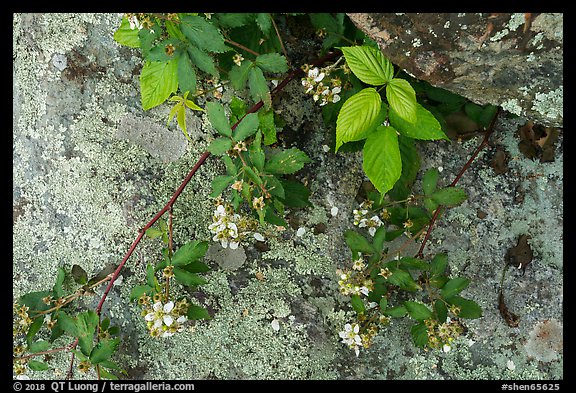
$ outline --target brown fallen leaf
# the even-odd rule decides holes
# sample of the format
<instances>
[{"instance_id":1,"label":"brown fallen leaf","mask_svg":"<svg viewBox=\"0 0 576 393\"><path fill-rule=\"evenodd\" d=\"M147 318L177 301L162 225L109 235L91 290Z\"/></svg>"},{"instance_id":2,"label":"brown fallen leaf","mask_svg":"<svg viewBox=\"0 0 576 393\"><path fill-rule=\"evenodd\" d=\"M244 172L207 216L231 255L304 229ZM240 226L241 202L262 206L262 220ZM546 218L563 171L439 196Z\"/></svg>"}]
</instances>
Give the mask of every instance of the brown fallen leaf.
<instances>
[{"instance_id":1,"label":"brown fallen leaf","mask_svg":"<svg viewBox=\"0 0 576 393\"><path fill-rule=\"evenodd\" d=\"M490 165L494 170L494 171L497 175L502 174L508 171L507 161L507 157L505 151L499 148L498 148L495 153L490 164Z\"/></svg>"},{"instance_id":2,"label":"brown fallen leaf","mask_svg":"<svg viewBox=\"0 0 576 393\"><path fill-rule=\"evenodd\" d=\"M522 269L523 273L528 264L532 262L533 256L533 252L528 242L531 236L527 235L521 235L519 238L516 246L509 249L506 254L505 259L506 263L515 267L518 269Z\"/></svg>"},{"instance_id":3,"label":"brown fallen leaf","mask_svg":"<svg viewBox=\"0 0 576 393\"><path fill-rule=\"evenodd\" d=\"M533 159L539 158L541 163L554 161L554 146L559 134L559 129L552 127L546 127L536 124L529 120L526 124L518 129L518 134L520 138L518 145L519 150L528 158Z\"/></svg>"},{"instance_id":4,"label":"brown fallen leaf","mask_svg":"<svg viewBox=\"0 0 576 393\"><path fill-rule=\"evenodd\" d=\"M520 318L519 316L509 311L507 305L505 304L503 291L501 290L499 295L498 304L498 308L501 315L509 327L518 327Z\"/></svg>"}]
</instances>

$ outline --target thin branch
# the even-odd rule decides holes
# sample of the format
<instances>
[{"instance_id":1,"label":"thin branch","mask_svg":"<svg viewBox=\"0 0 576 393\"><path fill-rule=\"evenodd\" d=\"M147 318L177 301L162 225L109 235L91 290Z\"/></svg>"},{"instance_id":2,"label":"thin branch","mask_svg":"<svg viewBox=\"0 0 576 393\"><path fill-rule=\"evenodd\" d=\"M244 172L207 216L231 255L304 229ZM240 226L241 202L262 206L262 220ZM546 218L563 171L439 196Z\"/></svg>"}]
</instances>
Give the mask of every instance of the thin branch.
<instances>
[{"instance_id":1,"label":"thin branch","mask_svg":"<svg viewBox=\"0 0 576 393\"><path fill-rule=\"evenodd\" d=\"M483 148L487 145L490 137L494 130L495 124L501 109L499 107L488 128L485 133L482 141L476 149L470 158L465 164L457 175L452 183L447 187L454 187L458 182L465 172L470 166L475 159ZM439 216L441 211L446 207L443 205L439 205L436 210L429 224L427 232L418 252L415 257L419 258L423 258L423 251L428 240L433 227L435 222Z\"/></svg>"},{"instance_id":2,"label":"thin branch","mask_svg":"<svg viewBox=\"0 0 576 393\"><path fill-rule=\"evenodd\" d=\"M285 57L289 67L291 67L291 66L287 53L278 29L273 17L272 14L268 14L270 18L274 28L279 41L280 45Z\"/></svg>"},{"instance_id":3,"label":"thin branch","mask_svg":"<svg viewBox=\"0 0 576 393\"><path fill-rule=\"evenodd\" d=\"M236 42L229 39L225 39L224 41L229 44L237 47L254 55L254 56L258 56L260 55L259 53L252 50L253 49L248 48L241 44Z\"/></svg>"}]
</instances>

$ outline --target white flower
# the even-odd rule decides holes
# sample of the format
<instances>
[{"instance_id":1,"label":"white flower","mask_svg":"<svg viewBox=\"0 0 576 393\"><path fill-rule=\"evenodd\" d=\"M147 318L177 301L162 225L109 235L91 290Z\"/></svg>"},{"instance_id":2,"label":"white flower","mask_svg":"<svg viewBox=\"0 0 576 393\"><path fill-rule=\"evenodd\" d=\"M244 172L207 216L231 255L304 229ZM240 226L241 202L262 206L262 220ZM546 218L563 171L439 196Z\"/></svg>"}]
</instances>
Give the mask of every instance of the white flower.
<instances>
[{"instance_id":1,"label":"white flower","mask_svg":"<svg viewBox=\"0 0 576 393\"><path fill-rule=\"evenodd\" d=\"M254 237L257 241L261 241L261 242L265 240L265 239L262 234L258 233L254 233L253 235Z\"/></svg>"},{"instance_id":2,"label":"white flower","mask_svg":"<svg viewBox=\"0 0 576 393\"><path fill-rule=\"evenodd\" d=\"M308 78L310 78L315 82L319 82L324 78L325 74L320 72L318 68L317 67L310 69L308 72Z\"/></svg>"},{"instance_id":3,"label":"white flower","mask_svg":"<svg viewBox=\"0 0 576 393\"><path fill-rule=\"evenodd\" d=\"M359 347L362 343L361 337L358 335L360 327L357 323L351 324L347 323L345 326L343 331L339 332L339 335L343 343L349 346L349 348L354 349L357 357L359 354Z\"/></svg>"}]
</instances>

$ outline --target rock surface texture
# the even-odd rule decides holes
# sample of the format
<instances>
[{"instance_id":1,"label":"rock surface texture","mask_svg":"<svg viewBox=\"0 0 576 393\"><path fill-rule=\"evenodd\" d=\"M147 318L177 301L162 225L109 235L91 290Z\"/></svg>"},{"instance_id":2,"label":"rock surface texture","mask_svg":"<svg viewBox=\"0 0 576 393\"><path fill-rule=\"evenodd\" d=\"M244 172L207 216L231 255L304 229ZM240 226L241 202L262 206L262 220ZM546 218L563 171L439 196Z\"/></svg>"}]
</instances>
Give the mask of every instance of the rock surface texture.
<instances>
[{"instance_id":1,"label":"rock surface texture","mask_svg":"<svg viewBox=\"0 0 576 393\"><path fill-rule=\"evenodd\" d=\"M563 14L541 13L537 14L419 13L350 13L349 16L353 22L379 44L382 51L392 62L416 77L466 97L479 104L491 104L501 106L509 112L526 117L544 125L561 127L563 123Z\"/></svg>"}]
</instances>

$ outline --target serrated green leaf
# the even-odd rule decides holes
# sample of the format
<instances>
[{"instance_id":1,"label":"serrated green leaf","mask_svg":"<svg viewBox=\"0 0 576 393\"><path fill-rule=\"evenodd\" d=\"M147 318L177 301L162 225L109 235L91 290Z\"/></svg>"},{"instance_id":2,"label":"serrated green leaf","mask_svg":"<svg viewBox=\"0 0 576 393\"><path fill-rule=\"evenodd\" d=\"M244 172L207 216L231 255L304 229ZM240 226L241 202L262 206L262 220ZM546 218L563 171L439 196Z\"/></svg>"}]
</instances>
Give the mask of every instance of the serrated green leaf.
<instances>
[{"instance_id":1,"label":"serrated green leaf","mask_svg":"<svg viewBox=\"0 0 576 393\"><path fill-rule=\"evenodd\" d=\"M441 290L441 293L444 299L448 299L464 290L470 283L469 279L461 277L457 277L452 279L451 279L445 284Z\"/></svg>"},{"instance_id":2,"label":"serrated green leaf","mask_svg":"<svg viewBox=\"0 0 576 393\"><path fill-rule=\"evenodd\" d=\"M364 254L373 254L375 251L371 243L364 237L360 234L353 230L346 230L344 233L344 237L346 242L350 249L354 252L360 252Z\"/></svg>"},{"instance_id":3,"label":"serrated green leaf","mask_svg":"<svg viewBox=\"0 0 576 393\"><path fill-rule=\"evenodd\" d=\"M394 78L388 82L386 86L386 95L390 108L402 119L409 123L415 123L417 119L417 103L414 90L408 81L398 78Z\"/></svg>"},{"instance_id":4,"label":"serrated green leaf","mask_svg":"<svg viewBox=\"0 0 576 393\"><path fill-rule=\"evenodd\" d=\"M291 181L282 179L280 182L282 185L284 191L284 195L283 201L285 205L290 207L299 208L307 207L312 205L309 201L310 192L306 186L299 182Z\"/></svg>"},{"instance_id":5,"label":"serrated green leaf","mask_svg":"<svg viewBox=\"0 0 576 393\"><path fill-rule=\"evenodd\" d=\"M265 110L268 110L271 106L271 96L269 88L265 78L262 71L259 67L251 67L248 74L248 84L250 92L252 99L256 102L263 101Z\"/></svg>"},{"instance_id":6,"label":"serrated green leaf","mask_svg":"<svg viewBox=\"0 0 576 393\"><path fill-rule=\"evenodd\" d=\"M415 141L414 140L403 135L398 135L398 142L402 164L402 171L400 177L391 190L386 194L393 200L406 200L412 192L412 187L418 174L420 167L420 157L415 145Z\"/></svg>"},{"instance_id":7,"label":"serrated green leaf","mask_svg":"<svg viewBox=\"0 0 576 393\"><path fill-rule=\"evenodd\" d=\"M380 300L379 302L379 306L381 310L382 311L386 310L388 303L387 299L384 295Z\"/></svg>"},{"instance_id":8,"label":"serrated green leaf","mask_svg":"<svg viewBox=\"0 0 576 393\"><path fill-rule=\"evenodd\" d=\"M377 190L383 195L390 190L401 176L402 166L401 158L396 131L393 127L379 126L374 133L369 135L364 146L363 153L363 167L364 171Z\"/></svg>"},{"instance_id":9,"label":"serrated green leaf","mask_svg":"<svg viewBox=\"0 0 576 393\"><path fill-rule=\"evenodd\" d=\"M232 87L237 90L240 90L244 88L248 80L250 70L253 66L253 62L249 61L243 61L240 66L234 65L228 74Z\"/></svg>"},{"instance_id":10,"label":"serrated green leaf","mask_svg":"<svg viewBox=\"0 0 576 393\"><path fill-rule=\"evenodd\" d=\"M192 273L182 268L178 267L174 267L173 271L175 279L184 285L194 287L200 285L206 284L207 282L206 280L194 273Z\"/></svg>"},{"instance_id":11,"label":"serrated green leaf","mask_svg":"<svg viewBox=\"0 0 576 393\"><path fill-rule=\"evenodd\" d=\"M250 13L217 13L212 17L217 17L220 27L231 28L239 27L244 26L254 20L254 14Z\"/></svg>"},{"instance_id":12,"label":"serrated green leaf","mask_svg":"<svg viewBox=\"0 0 576 393\"><path fill-rule=\"evenodd\" d=\"M186 38L183 34L180 29L180 23L177 23L169 20L165 20L164 23L167 32L168 32L169 36L177 39L181 41L185 41L187 39Z\"/></svg>"},{"instance_id":13,"label":"serrated green leaf","mask_svg":"<svg viewBox=\"0 0 576 393\"><path fill-rule=\"evenodd\" d=\"M177 75L180 91L193 93L196 92L197 84L196 72L186 51L182 51L177 59Z\"/></svg>"},{"instance_id":14,"label":"serrated green leaf","mask_svg":"<svg viewBox=\"0 0 576 393\"><path fill-rule=\"evenodd\" d=\"M131 301L139 299L143 294L151 292L154 288L148 285L138 285L134 287L133 287L131 291L129 299Z\"/></svg>"},{"instance_id":15,"label":"serrated green leaf","mask_svg":"<svg viewBox=\"0 0 576 393\"><path fill-rule=\"evenodd\" d=\"M116 30L113 36L114 40L120 44L123 45L134 48L140 47L140 41L138 35L139 29L130 29L130 24L127 18L123 17L121 21L120 27Z\"/></svg>"},{"instance_id":16,"label":"serrated green leaf","mask_svg":"<svg viewBox=\"0 0 576 393\"><path fill-rule=\"evenodd\" d=\"M431 264L430 271L431 275L440 275L444 273L448 264L448 259L447 254L443 253L440 253L435 255L431 262Z\"/></svg>"},{"instance_id":17,"label":"serrated green leaf","mask_svg":"<svg viewBox=\"0 0 576 393\"><path fill-rule=\"evenodd\" d=\"M202 262L198 261L194 261L190 262L187 264L181 267L191 273L202 273L207 272L210 270L209 266Z\"/></svg>"},{"instance_id":18,"label":"serrated green leaf","mask_svg":"<svg viewBox=\"0 0 576 393\"><path fill-rule=\"evenodd\" d=\"M47 350L50 346L50 342L42 340L38 340L38 341L32 343L28 346L28 350L32 353L42 352L43 351Z\"/></svg>"},{"instance_id":19,"label":"serrated green leaf","mask_svg":"<svg viewBox=\"0 0 576 393\"><path fill-rule=\"evenodd\" d=\"M65 295L62 287L66 274L65 270L63 268L59 267L57 270L57 276L55 284L53 287L53 297L55 298L59 298Z\"/></svg>"},{"instance_id":20,"label":"serrated green leaf","mask_svg":"<svg viewBox=\"0 0 576 393\"><path fill-rule=\"evenodd\" d=\"M253 150L251 149L249 153L250 153L250 159L255 168L259 171L263 171L265 159L265 154L261 149Z\"/></svg>"},{"instance_id":21,"label":"serrated green leaf","mask_svg":"<svg viewBox=\"0 0 576 393\"><path fill-rule=\"evenodd\" d=\"M173 46L179 42L175 38L170 38L159 42L149 50L147 56L146 54L145 60L153 62L164 62L169 61L174 58L174 52L170 55L166 52L166 48L169 44Z\"/></svg>"},{"instance_id":22,"label":"serrated green leaf","mask_svg":"<svg viewBox=\"0 0 576 393\"><path fill-rule=\"evenodd\" d=\"M268 53L257 56L254 63L264 71L275 73L283 73L288 70L288 66L286 60L286 58L278 53Z\"/></svg>"},{"instance_id":23,"label":"serrated green leaf","mask_svg":"<svg viewBox=\"0 0 576 393\"><path fill-rule=\"evenodd\" d=\"M89 358L92 364L98 364L103 362L109 359L118 347L120 342L120 338L115 338L111 339L102 339L95 345L90 354Z\"/></svg>"},{"instance_id":24,"label":"serrated green leaf","mask_svg":"<svg viewBox=\"0 0 576 393\"><path fill-rule=\"evenodd\" d=\"M42 299L48 296L52 296L52 291L38 291L36 292L31 292L21 296L20 299L20 304L27 306L30 309L28 313L32 315L36 314L39 311L43 311L48 309L50 307L44 303Z\"/></svg>"},{"instance_id":25,"label":"serrated green leaf","mask_svg":"<svg viewBox=\"0 0 576 393\"><path fill-rule=\"evenodd\" d=\"M264 36L268 37L271 29L272 28L272 24L271 20L272 16L268 13L257 13L256 16L256 23L264 35Z\"/></svg>"},{"instance_id":26,"label":"serrated green leaf","mask_svg":"<svg viewBox=\"0 0 576 393\"><path fill-rule=\"evenodd\" d=\"M219 73L214 62L214 59L210 55L198 48L191 45L188 49L188 53L193 64L201 70L217 78L219 77Z\"/></svg>"},{"instance_id":27,"label":"serrated green leaf","mask_svg":"<svg viewBox=\"0 0 576 393\"><path fill-rule=\"evenodd\" d=\"M143 28L138 31L138 36L142 53L145 60L149 53L149 52L152 47L154 42L160 37L160 29L156 28L157 29L151 29Z\"/></svg>"},{"instance_id":28,"label":"serrated green leaf","mask_svg":"<svg viewBox=\"0 0 576 393\"><path fill-rule=\"evenodd\" d=\"M304 164L311 162L311 159L302 151L296 148L289 149L281 150L269 157L268 161L265 164L264 168L266 172L274 174L291 174L296 172L303 168Z\"/></svg>"},{"instance_id":29,"label":"serrated green leaf","mask_svg":"<svg viewBox=\"0 0 576 393\"><path fill-rule=\"evenodd\" d=\"M443 275L437 275L430 278L430 285L434 287L439 289L442 288L449 279L447 276Z\"/></svg>"},{"instance_id":30,"label":"serrated green leaf","mask_svg":"<svg viewBox=\"0 0 576 393\"><path fill-rule=\"evenodd\" d=\"M419 322L421 323L416 324L411 327L411 334L413 339L414 345L420 348L424 348L427 344L428 343L428 339L427 328L424 322Z\"/></svg>"},{"instance_id":31,"label":"serrated green leaf","mask_svg":"<svg viewBox=\"0 0 576 393\"><path fill-rule=\"evenodd\" d=\"M383 55L381 51L369 46L355 46L351 47L342 47L341 49L348 65L356 77L357 77L364 83L376 86L384 85L392 80L394 75L394 68L391 62Z\"/></svg>"},{"instance_id":32,"label":"serrated green leaf","mask_svg":"<svg viewBox=\"0 0 576 393\"><path fill-rule=\"evenodd\" d=\"M100 370L100 376L102 379L115 380L119 380L119 378L115 375L110 372L104 368L101 367Z\"/></svg>"},{"instance_id":33,"label":"serrated green leaf","mask_svg":"<svg viewBox=\"0 0 576 393\"><path fill-rule=\"evenodd\" d=\"M204 111L204 109L199 106L194 102L190 100L186 99L184 102L185 106L189 108L190 109L200 111Z\"/></svg>"},{"instance_id":34,"label":"serrated green leaf","mask_svg":"<svg viewBox=\"0 0 576 393\"><path fill-rule=\"evenodd\" d=\"M178 63L177 58L167 62L145 62L145 63L140 75L141 99L142 106L145 111L163 103L171 94L176 92L178 87Z\"/></svg>"},{"instance_id":35,"label":"serrated green leaf","mask_svg":"<svg viewBox=\"0 0 576 393\"><path fill-rule=\"evenodd\" d=\"M65 332L74 337L78 337L78 329L76 325L76 320L64 312L60 310L57 315L57 319L58 323Z\"/></svg>"},{"instance_id":36,"label":"serrated green leaf","mask_svg":"<svg viewBox=\"0 0 576 393\"><path fill-rule=\"evenodd\" d=\"M251 136L257 131L259 125L259 121L257 113L249 113L242 119L235 129L233 135L233 139L236 141L242 141Z\"/></svg>"},{"instance_id":37,"label":"serrated green leaf","mask_svg":"<svg viewBox=\"0 0 576 393\"><path fill-rule=\"evenodd\" d=\"M181 30L188 40L201 49L211 52L221 53L226 51L229 49L224 42L224 38L217 27L203 18L199 16L186 15L181 18Z\"/></svg>"},{"instance_id":38,"label":"serrated green leaf","mask_svg":"<svg viewBox=\"0 0 576 393\"><path fill-rule=\"evenodd\" d=\"M448 312L447 308L445 304L442 300L438 299L434 304L434 308L437 318L437 320L441 323L442 323L446 322L447 318Z\"/></svg>"},{"instance_id":39,"label":"serrated green leaf","mask_svg":"<svg viewBox=\"0 0 576 393\"><path fill-rule=\"evenodd\" d=\"M432 317L432 311L426 306L424 304L413 301L405 301L404 304L410 317L418 321L422 321L428 319Z\"/></svg>"},{"instance_id":40,"label":"serrated green leaf","mask_svg":"<svg viewBox=\"0 0 576 393\"><path fill-rule=\"evenodd\" d=\"M181 266L197 260L204 256L208 248L208 242L202 241L193 240L185 244L177 250L174 254L172 258L172 264L175 266Z\"/></svg>"},{"instance_id":41,"label":"serrated green leaf","mask_svg":"<svg viewBox=\"0 0 576 393\"><path fill-rule=\"evenodd\" d=\"M434 168L430 168L424 173L422 180L422 185L423 191L425 195L430 195L436 191L437 183L439 177L439 173L438 169Z\"/></svg>"},{"instance_id":42,"label":"serrated green leaf","mask_svg":"<svg viewBox=\"0 0 576 393\"><path fill-rule=\"evenodd\" d=\"M253 181L257 184L259 185L263 184L263 180L261 178L252 168L248 166L244 166L243 169L247 176ZM248 186L247 183L243 183L247 186Z\"/></svg>"},{"instance_id":43,"label":"serrated green leaf","mask_svg":"<svg viewBox=\"0 0 576 393\"><path fill-rule=\"evenodd\" d=\"M407 309L403 306L395 306L397 307L393 307L386 309L383 313L383 314L394 318L399 318L404 317L407 313Z\"/></svg>"},{"instance_id":44,"label":"serrated green leaf","mask_svg":"<svg viewBox=\"0 0 576 393\"><path fill-rule=\"evenodd\" d=\"M429 111L419 104L416 103L416 110L415 121L412 123L402 118L391 105L389 113L390 124L398 130L401 134L414 139L423 140L437 140L441 139L450 140L443 131L439 122Z\"/></svg>"},{"instance_id":45,"label":"serrated green leaf","mask_svg":"<svg viewBox=\"0 0 576 393\"><path fill-rule=\"evenodd\" d=\"M384 243L387 239L387 237L386 226L383 225L378 228L374 234L373 239L373 246L376 252L376 254L380 254L382 251L384 247Z\"/></svg>"},{"instance_id":46,"label":"serrated green leaf","mask_svg":"<svg viewBox=\"0 0 576 393\"><path fill-rule=\"evenodd\" d=\"M438 204L447 206L451 207L456 206L460 204L465 201L467 197L466 192L462 188L456 187L448 187L436 191L431 195L432 199Z\"/></svg>"},{"instance_id":47,"label":"serrated green leaf","mask_svg":"<svg viewBox=\"0 0 576 393\"><path fill-rule=\"evenodd\" d=\"M354 310L357 314L361 314L365 312L365 307L364 303L360 297L359 295L355 294L351 296L351 305Z\"/></svg>"},{"instance_id":48,"label":"serrated green leaf","mask_svg":"<svg viewBox=\"0 0 576 393\"><path fill-rule=\"evenodd\" d=\"M145 235L152 239L160 237L164 234L164 231L157 228L151 227L152 228L148 228L145 232Z\"/></svg>"},{"instance_id":49,"label":"serrated green leaf","mask_svg":"<svg viewBox=\"0 0 576 393\"><path fill-rule=\"evenodd\" d=\"M89 310L78 315L76 319L76 324L78 331L78 342L81 351L85 356L89 356L92 350L93 346L94 335L99 321L98 315L92 310Z\"/></svg>"},{"instance_id":50,"label":"serrated green leaf","mask_svg":"<svg viewBox=\"0 0 576 393\"><path fill-rule=\"evenodd\" d=\"M207 148L207 149L211 154L218 155L222 155L224 154L231 149L232 145L232 143L231 139L222 137L224 138L218 138L213 140Z\"/></svg>"},{"instance_id":51,"label":"serrated green leaf","mask_svg":"<svg viewBox=\"0 0 576 393\"><path fill-rule=\"evenodd\" d=\"M365 88L345 101L338 115L336 123L336 142L335 151L337 152L341 145L346 142L357 141L364 139L368 136L367 132L371 131L371 126L381 112L381 98L378 92L373 88Z\"/></svg>"},{"instance_id":52,"label":"serrated green leaf","mask_svg":"<svg viewBox=\"0 0 576 393\"><path fill-rule=\"evenodd\" d=\"M457 295L450 298L448 302L459 307L460 307L460 312L457 317L468 319L474 319L482 317L482 310L480 306L475 302L471 300L462 297Z\"/></svg>"},{"instance_id":53,"label":"serrated green leaf","mask_svg":"<svg viewBox=\"0 0 576 393\"><path fill-rule=\"evenodd\" d=\"M391 268L390 270L394 273L387 279L388 283L398 286L398 287L407 291L413 292L422 288L417 284L409 273L401 269Z\"/></svg>"},{"instance_id":54,"label":"serrated green leaf","mask_svg":"<svg viewBox=\"0 0 576 393\"><path fill-rule=\"evenodd\" d=\"M191 140L189 136L188 136L186 124L186 119L185 114L186 116L185 108L182 104L178 106L177 115L177 122L180 128L185 136L189 141Z\"/></svg>"},{"instance_id":55,"label":"serrated green leaf","mask_svg":"<svg viewBox=\"0 0 576 393\"><path fill-rule=\"evenodd\" d=\"M43 319L44 318L41 317L34 319L32 323L30 325L26 334L26 341L29 346L31 345L34 338L41 328L43 324Z\"/></svg>"},{"instance_id":56,"label":"serrated green leaf","mask_svg":"<svg viewBox=\"0 0 576 393\"><path fill-rule=\"evenodd\" d=\"M187 316L189 320L210 319L211 319L210 315L206 309L200 306L194 305L190 305L188 309Z\"/></svg>"},{"instance_id":57,"label":"serrated green leaf","mask_svg":"<svg viewBox=\"0 0 576 393\"><path fill-rule=\"evenodd\" d=\"M225 155L221 157L226 167L226 171L227 175L230 175L235 177L238 172L238 169L230 157L226 155Z\"/></svg>"},{"instance_id":58,"label":"serrated green leaf","mask_svg":"<svg viewBox=\"0 0 576 393\"><path fill-rule=\"evenodd\" d=\"M34 360L29 360L27 363L27 365L31 370L36 371L44 371L49 369L49 366L45 363L40 361Z\"/></svg>"},{"instance_id":59,"label":"serrated green leaf","mask_svg":"<svg viewBox=\"0 0 576 393\"><path fill-rule=\"evenodd\" d=\"M146 267L146 281L147 285L153 288L157 288L158 286L158 281L155 275L156 270L152 264L148 263Z\"/></svg>"},{"instance_id":60,"label":"serrated green leaf","mask_svg":"<svg viewBox=\"0 0 576 393\"><path fill-rule=\"evenodd\" d=\"M272 109L266 111L259 111L258 113L260 128L261 132L262 130L264 144L268 146L277 142L276 130L276 126L274 117L274 113Z\"/></svg>"},{"instance_id":61,"label":"serrated green leaf","mask_svg":"<svg viewBox=\"0 0 576 393\"><path fill-rule=\"evenodd\" d=\"M88 276L86 271L80 266L76 264L75 263L72 267L71 271L71 275L74 281L78 284L82 285L86 284L88 280Z\"/></svg>"},{"instance_id":62,"label":"serrated green leaf","mask_svg":"<svg viewBox=\"0 0 576 393\"><path fill-rule=\"evenodd\" d=\"M401 257L398 262L401 267L406 270L420 270L424 271L428 270L430 266L429 265L428 263L422 260L416 258L410 257Z\"/></svg>"},{"instance_id":63,"label":"serrated green leaf","mask_svg":"<svg viewBox=\"0 0 576 393\"><path fill-rule=\"evenodd\" d=\"M232 130L229 123L227 118L226 118L223 106L221 104L214 102L208 102L205 107L208 118L211 124L216 130L219 133L224 136L230 137L232 134Z\"/></svg>"}]
</instances>

